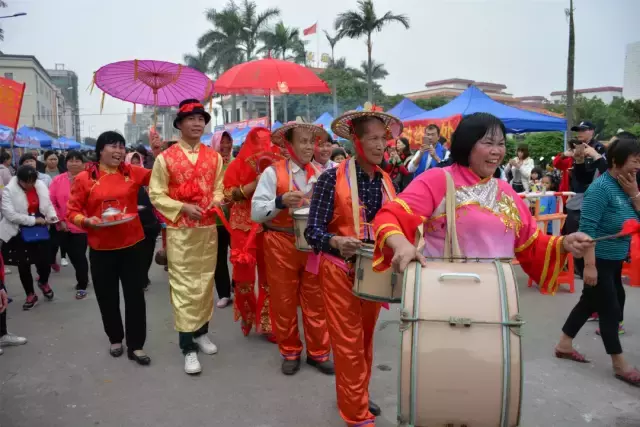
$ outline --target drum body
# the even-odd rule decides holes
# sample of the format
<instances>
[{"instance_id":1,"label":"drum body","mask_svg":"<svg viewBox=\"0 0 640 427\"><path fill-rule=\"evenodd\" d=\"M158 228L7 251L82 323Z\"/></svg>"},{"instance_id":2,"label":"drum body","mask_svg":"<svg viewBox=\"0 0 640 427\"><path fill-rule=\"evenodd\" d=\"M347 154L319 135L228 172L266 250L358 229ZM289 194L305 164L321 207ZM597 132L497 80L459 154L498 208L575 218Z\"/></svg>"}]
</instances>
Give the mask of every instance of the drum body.
<instances>
[{"instance_id":1,"label":"drum body","mask_svg":"<svg viewBox=\"0 0 640 427\"><path fill-rule=\"evenodd\" d=\"M464 426L473 427L515 427L519 425L522 390L522 367L520 334L522 322L520 318L517 285L511 264L503 261L455 263L433 260L427 261L428 267L423 268L417 263L411 263L405 274L402 305L401 365L399 383L398 416L401 425L420 427Z\"/></svg>"},{"instance_id":2,"label":"drum body","mask_svg":"<svg viewBox=\"0 0 640 427\"><path fill-rule=\"evenodd\" d=\"M301 251L311 251L312 249L306 240L304 233L307 226L308 219L309 213L309 208L305 207L293 211L292 215L294 223L294 227L295 239L296 248Z\"/></svg>"},{"instance_id":3,"label":"drum body","mask_svg":"<svg viewBox=\"0 0 640 427\"><path fill-rule=\"evenodd\" d=\"M374 247L371 245L364 245L357 253L355 268L355 276L354 280L353 293L360 298L368 300L380 302L397 303L401 302L402 294L402 287L399 276L391 270L381 273L373 272L373 255Z\"/></svg>"}]
</instances>

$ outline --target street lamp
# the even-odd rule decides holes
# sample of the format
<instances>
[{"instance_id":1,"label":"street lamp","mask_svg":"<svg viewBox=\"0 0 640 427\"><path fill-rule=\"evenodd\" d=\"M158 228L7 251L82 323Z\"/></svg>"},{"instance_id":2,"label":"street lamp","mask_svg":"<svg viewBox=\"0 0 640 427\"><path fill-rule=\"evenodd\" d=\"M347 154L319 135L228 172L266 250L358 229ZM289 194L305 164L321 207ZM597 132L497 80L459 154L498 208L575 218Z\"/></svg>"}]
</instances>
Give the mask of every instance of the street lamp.
<instances>
[{"instance_id":1,"label":"street lamp","mask_svg":"<svg viewBox=\"0 0 640 427\"><path fill-rule=\"evenodd\" d=\"M12 18L17 17L25 16L28 14L23 12L22 12L20 13L16 13L12 15L2 16L0 16L0 19Z\"/></svg>"}]
</instances>

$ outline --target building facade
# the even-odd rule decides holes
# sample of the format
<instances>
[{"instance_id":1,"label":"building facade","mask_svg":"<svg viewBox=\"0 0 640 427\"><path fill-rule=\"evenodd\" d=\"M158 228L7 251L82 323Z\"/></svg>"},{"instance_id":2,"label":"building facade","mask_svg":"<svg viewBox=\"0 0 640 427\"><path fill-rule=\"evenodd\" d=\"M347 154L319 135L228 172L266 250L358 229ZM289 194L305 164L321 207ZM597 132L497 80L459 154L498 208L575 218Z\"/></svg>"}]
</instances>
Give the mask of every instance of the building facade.
<instances>
[{"instance_id":1,"label":"building facade","mask_svg":"<svg viewBox=\"0 0 640 427\"><path fill-rule=\"evenodd\" d=\"M625 61L623 85L623 95L625 99L632 100L636 100L640 99L640 41L627 45Z\"/></svg>"},{"instance_id":2,"label":"building facade","mask_svg":"<svg viewBox=\"0 0 640 427\"><path fill-rule=\"evenodd\" d=\"M425 85L426 89L420 91L404 94L404 96L412 100L435 98L433 97L453 98L458 96L471 86L475 86L493 99L500 102L507 103L518 102L514 98L512 94L505 92L507 87L503 84L478 81L456 78L428 82Z\"/></svg>"},{"instance_id":3,"label":"building facade","mask_svg":"<svg viewBox=\"0 0 640 427\"><path fill-rule=\"evenodd\" d=\"M604 86L606 87L601 87L581 89L574 90L574 96L582 96L589 99L595 98L600 99L606 104L610 104L615 98L623 96L623 88L614 86ZM550 100L553 102L563 102L566 97L566 91L555 91L550 94Z\"/></svg>"},{"instance_id":4,"label":"building facade","mask_svg":"<svg viewBox=\"0 0 640 427\"><path fill-rule=\"evenodd\" d=\"M12 80L26 84L22 107L19 120L19 127L26 125L46 132L52 135L58 135L58 121L57 117L58 103L56 88L47 72L36 57L28 55L14 55L0 54L0 76Z\"/></svg>"},{"instance_id":5,"label":"building facade","mask_svg":"<svg viewBox=\"0 0 640 427\"><path fill-rule=\"evenodd\" d=\"M81 141L80 128L79 103L78 80L77 74L74 71L66 70L64 64L56 64L54 69L47 70L52 82L60 89L67 105L71 107L69 116L65 112L65 120L71 121L71 133L64 132L64 136L71 138L77 141Z\"/></svg>"}]
</instances>

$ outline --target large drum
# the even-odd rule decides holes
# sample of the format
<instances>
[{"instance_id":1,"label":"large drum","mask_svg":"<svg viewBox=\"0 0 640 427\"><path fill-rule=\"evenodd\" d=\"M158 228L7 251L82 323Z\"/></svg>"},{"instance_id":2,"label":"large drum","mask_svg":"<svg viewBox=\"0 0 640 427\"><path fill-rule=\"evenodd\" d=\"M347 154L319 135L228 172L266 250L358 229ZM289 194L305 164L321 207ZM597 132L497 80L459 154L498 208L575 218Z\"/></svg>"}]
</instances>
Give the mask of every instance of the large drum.
<instances>
[{"instance_id":1,"label":"large drum","mask_svg":"<svg viewBox=\"0 0 640 427\"><path fill-rule=\"evenodd\" d=\"M522 390L522 371L520 330L523 323L520 318L516 280L510 263L506 261L452 263L439 260L428 260L428 268L423 268L417 263L412 263L405 272L401 318L402 326L400 384L398 407L400 425L419 427L463 426L474 427L515 427L519 425Z\"/></svg>"},{"instance_id":2,"label":"large drum","mask_svg":"<svg viewBox=\"0 0 640 427\"><path fill-rule=\"evenodd\" d=\"M402 295L402 285L399 276L390 269L382 273L373 272L373 255L374 249L373 245L363 245L362 249L358 249L355 267L355 276L354 280L353 293L357 296L363 299L380 302L400 303Z\"/></svg>"},{"instance_id":3,"label":"large drum","mask_svg":"<svg viewBox=\"0 0 640 427\"><path fill-rule=\"evenodd\" d=\"M294 227L295 239L296 248L301 251L310 251L312 250L309 244L308 244L304 235L304 232L307 226L308 219L309 213L309 207L305 207L293 211L292 215L294 223Z\"/></svg>"}]
</instances>

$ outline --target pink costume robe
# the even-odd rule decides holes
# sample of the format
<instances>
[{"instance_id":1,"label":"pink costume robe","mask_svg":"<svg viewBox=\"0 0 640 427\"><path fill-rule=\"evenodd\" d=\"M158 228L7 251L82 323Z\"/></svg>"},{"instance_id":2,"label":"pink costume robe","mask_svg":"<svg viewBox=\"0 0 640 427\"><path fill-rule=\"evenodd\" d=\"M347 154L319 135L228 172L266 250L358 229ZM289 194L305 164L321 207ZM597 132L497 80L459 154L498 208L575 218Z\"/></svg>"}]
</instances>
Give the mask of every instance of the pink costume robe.
<instances>
[{"instance_id":1,"label":"pink costume robe","mask_svg":"<svg viewBox=\"0 0 640 427\"><path fill-rule=\"evenodd\" d=\"M390 266L393 253L386 245L387 237L396 234L404 234L414 245L417 227L424 223L425 239L424 255L430 257L443 257L446 229L445 199L446 193L445 169L452 175L456 189L456 223L459 245L464 256L471 258L516 258L525 272L540 285L541 292L555 293L557 278L566 261L566 255L562 249L563 237L550 236L540 232L527 206L507 182L492 178L481 179L468 168L456 165L441 169L430 169L418 177L392 202L384 205L374 220L376 243L374 258L374 270L383 271Z\"/></svg>"}]
</instances>

